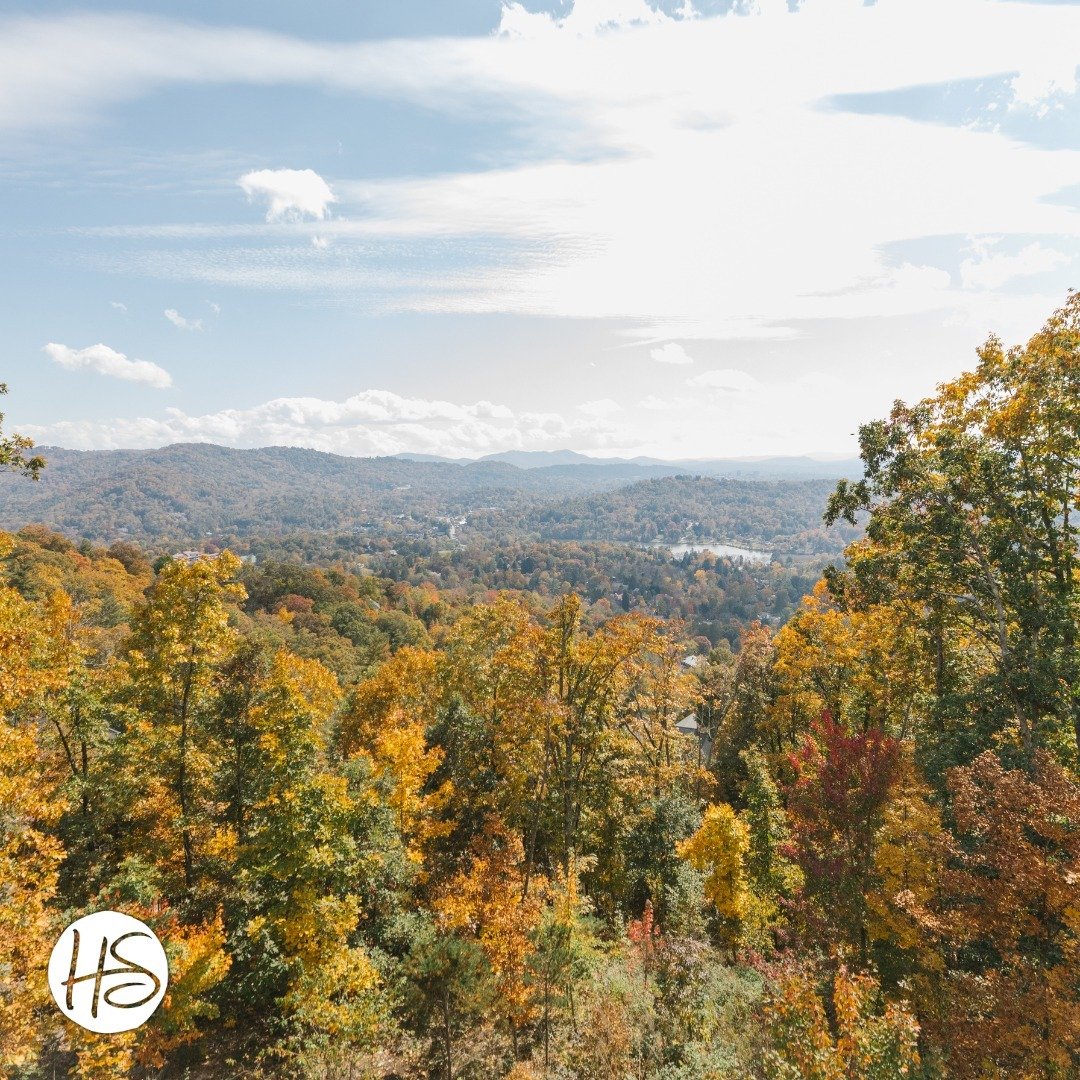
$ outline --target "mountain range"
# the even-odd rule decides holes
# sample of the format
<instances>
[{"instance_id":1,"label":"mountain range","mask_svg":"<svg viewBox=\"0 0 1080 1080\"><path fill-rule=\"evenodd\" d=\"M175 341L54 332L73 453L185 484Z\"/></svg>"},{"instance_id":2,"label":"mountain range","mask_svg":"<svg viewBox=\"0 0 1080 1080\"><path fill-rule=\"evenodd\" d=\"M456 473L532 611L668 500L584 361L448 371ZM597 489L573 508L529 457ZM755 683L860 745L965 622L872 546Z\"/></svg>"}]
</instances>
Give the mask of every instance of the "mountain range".
<instances>
[{"instance_id":1,"label":"mountain range","mask_svg":"<svg viewBox=\"0 0 1080 1080\"><path fill-rule=\"evenodd\" d=\"M393 456L403 460L464 465L486 462L506 463L522 469L535 469L562 466L635 466L644 469L661 469L671 476L692 474L716 476L780 479L811 478L837 479L842 477L856 479L862 476L861 462L856 458L820 458L809 455L712 459L683 459L671 460L642 456L630 458L596 457L569 450L549 451L507 451L485 455L476 459L442 457L435 455L404 453Z\"/></svg>"},{"instance_id":2,"label":"mountain range","mask_svg":"<svg viewBox=\"0 0 1080 1080\"><path fill-rule=\"evenodd\" d=\"M105 543L124 538L159 547L294 533L357 534L374 543L484 534L487 539L525 535L566 539L609 539L630 542L679 541L687 537L768 543L818 531L827 494L849 463L812 463L824 476L799 476L794 469L811 469L811 459L769 459L753 463L761 472L734 476L721 474L730 462L713 462L714 473L674 463L596 459L567 452L538 455L497 455L471 462L418 460L405 456L360 459L293 447L232 449L202 442L147 450L80 451L40 447L48 463L37 483L12 474L0 474L0 527L13 530L38 522L73 536Z\"/></svg>"}]
</instances>

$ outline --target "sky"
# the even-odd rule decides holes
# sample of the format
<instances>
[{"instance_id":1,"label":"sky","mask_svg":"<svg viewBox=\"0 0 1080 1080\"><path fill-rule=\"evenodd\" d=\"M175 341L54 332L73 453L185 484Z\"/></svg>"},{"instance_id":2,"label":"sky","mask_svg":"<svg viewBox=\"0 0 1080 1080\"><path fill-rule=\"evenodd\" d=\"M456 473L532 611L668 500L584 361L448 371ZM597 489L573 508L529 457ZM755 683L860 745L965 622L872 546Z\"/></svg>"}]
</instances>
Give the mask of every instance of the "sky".
<instances>
[{"instance_id":1,"label":"sky","mask_svg":"<svg viewBox=\"0 0 1080 1080\"><path fill-rule=\"evenodd\" d=\"M47 445L110 449L206 440L232 446L298 445L352 455L416 452L468 458L516 448L676 458L853 453L858 426L971 367L986 336L1024 342L1080 283L1080 3L1027 0L527 0L248 0L77 4L7 0L0 21L0 282L6 426Z\"/></svg>"}]
</instances>

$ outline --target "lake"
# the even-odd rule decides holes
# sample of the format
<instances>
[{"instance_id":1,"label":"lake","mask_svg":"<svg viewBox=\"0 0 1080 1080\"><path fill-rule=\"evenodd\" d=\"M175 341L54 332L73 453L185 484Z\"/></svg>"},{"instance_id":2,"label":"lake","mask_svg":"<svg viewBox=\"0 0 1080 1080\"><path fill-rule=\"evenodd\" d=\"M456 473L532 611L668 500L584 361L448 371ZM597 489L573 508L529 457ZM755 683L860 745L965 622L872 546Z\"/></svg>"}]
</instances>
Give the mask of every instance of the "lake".
<instances>
[{"instance_id":1,"label":"lake","mask_svg":"<svg viewBox=\"0 0 1080 1080\"><path fill-rule=\"evenodd\" d=\"M711 542L704 542L693 544L686 544L666 545L676 559L688 553L695 553L707 551L721 557L726 557L754 563L766 563L771 561L773 553L764 551Z\"/></svg>"}]
</instances>

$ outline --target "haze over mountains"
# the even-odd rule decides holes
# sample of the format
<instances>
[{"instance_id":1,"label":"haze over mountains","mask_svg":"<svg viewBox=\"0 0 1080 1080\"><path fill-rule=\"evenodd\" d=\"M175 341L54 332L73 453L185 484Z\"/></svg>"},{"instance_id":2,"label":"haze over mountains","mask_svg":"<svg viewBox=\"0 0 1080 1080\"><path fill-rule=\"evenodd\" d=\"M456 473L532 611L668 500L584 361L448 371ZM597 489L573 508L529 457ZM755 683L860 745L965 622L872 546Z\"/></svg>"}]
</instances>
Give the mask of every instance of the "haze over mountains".
<instances>
[{"instance_id":1,"label":"haze over mountains","mask_svg":"<svg viewBox=\"0 0 1080 1080\"><path fill-rule=\"evenodd\" d=\"M404 460L449 463L465 465L477 462L503 462L524 469L532 469L572 465L632 466L659 469L670 475L693 474L734 477L739 476L782 479L789 478L857 478L862 476L861 461L851 458L825 458L808 455L792 456L671 460L642 456L632 458L596 457L569 450L550 451L507 451L485 455L477 459L443 457L435 455L404 453L394 456Z\"/></svg>"},{"instance_id":2,"label":"haze over mountains","mask_svg":"<svg viewBox=\"0 0 1080 1080\"><path fill-rule=\"evenodd\" d=\"M0 476L0 527L14 530L34 521L99 543L128 538L155 545L192 544L211 537L230 543L238 538L316 531L352 533L389 543L439 537L455 539L525 536L639 543L717 540L779 550L838 550L842 536L821 540L821 512L836 479L852 473L850 462L818 462L808 458L736 462L673 463L595 459L572 453L499 455L468 462L418 460L405 456L375 458L348 457L294 447L235 449L195 442L150 450L79 451L41 447L49 465L36 485L13 476ZM724 472L742 466L745 473Z\"/></svg>"}]
</instances>

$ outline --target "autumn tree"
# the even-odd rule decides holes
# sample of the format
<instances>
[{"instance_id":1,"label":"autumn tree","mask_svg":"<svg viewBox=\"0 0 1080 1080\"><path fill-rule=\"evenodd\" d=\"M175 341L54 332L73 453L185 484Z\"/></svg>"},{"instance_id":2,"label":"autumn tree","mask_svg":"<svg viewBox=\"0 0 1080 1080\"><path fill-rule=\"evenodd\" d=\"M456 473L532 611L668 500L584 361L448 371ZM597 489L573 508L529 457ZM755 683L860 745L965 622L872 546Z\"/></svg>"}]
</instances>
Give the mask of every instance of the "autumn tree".
<instances>
[{"instance_id":1,"label":"autumn tree","mask_svg":"<svg viewBox=\"0 0 1080 1080\"><path fill-rule=\"evenodd\" d=\"M763 1010L767 1039L759 1060L760 1076L773 1080L907 1080L921 1063L918 1048L919 1025L904 1004L883 1002L877 982L870 975L852 975L842 965L823 994L812 971L794 969L780 974Z\"/></svg>"},{"instance_id":2,"label":"autumn tree","mask_svg":"<svg viewBox=\"0 0 1080 1080\"><path fill-rule=\"evenodd\" d=\"M220 749L210 739L211 718L216 699L218 668L236 647L238 635L229 622L228 602L243 599L243 588L233 581L241 563L230 553L189 562L169 560L160 570L147 601L135 614L127 647L131 702L139 714L126 736L131 747L130 759L140 762L141 810L151 835L164 845L153 852L170 879L170 895L192 897L201 868L200 859L212 855L214 806L212 777Z\"/></svg>"},{"instance_id":3,"label":"autumn tree","mask_svg":"<svg viewBox=\"0 0 1080 1080\"><path fill-rule=\"evenodd\" d=\"M896 772L874 841L872 882L866 895L868 935L876 947L879 969L895 982L905 981L921 1014L932 1007L927 999L932 996L944 963L940 939L942 927L935 914L941 899L944 873L953 847L936 798L918 769L911 746L905 745L901 750Z\"/></svg>"},{"instance_id":4,"label":"autumn tree","mask_svg":"<svg viewBox=\"0 0 1080 1080\"><path fill-rule=\"evenodd\" d=\"M948 1049L952 1067L959 1076L1003 1075L1059 1079L1074 1075L1080 1067L1080 991L1075 974L1080 960L1080 785L1046 751L1037 751L1028 770L1005 768L997 756L987 751L967 767L955 769L948 775L958 839L955 861L944 874L944 897L924 931L930 936L936 928L948 963L943 977L948 1001L936 1022L940 1044Z\"/></svg>"},{"instance_id":5,"label":"autumn tree","mask_svg":"<svg viewBox=\"0 0 1080 1080\"><path fill-rule=\"evenodd\" d=\"M1073 691L1080 675L1080 651L1076 648L1080 577L1075 573L1080 469L1080 293L1075 293L1025 345L1007 349L993 336L981 347L977 368L940 387L937 394L911 406L897 401L889 417L862 426L859 437L866 476L857 483L842 481L829 503L828 520L853 520L868 511L866 544L853 546L848 559L854 579L872 602L899 597L923 610L936 686L932 719L940 734L939 768L971 759L998 737L1008 738L1025 756L1042 746L1073 762L1080 751L1080 698Z\"/></svg>"},{"instance_id":6,"label":"autumn tree","mask_svg":"<svg viewBox=\"0 0 1080 1080\"><path fill-rule=\"evenodd\" d=\"M516 1051L519 1030L532 1019L534 1011L533 994L528 975L534 935L540 924L542 909L536 882L531 895L525 895L523 876L524 851L520 837L509 831L499 819L492 815L472 845L468 867L447 880L438 891L433 905L442 926L477 941L483 950L491 969L497 994L496 1013L508 1026Z\"/></svg>"},{"instance_id":7,"label":"autumn tree","mask_svg":"<svg viewBox=\"0 0 1080 1080\"><path fill-rule=\"evenodd\" d=\"M792 825L791 855L804 875L804 895L801 910L811 933L845 949L854 949L865 963L868 944L866 898L874 870L875 841L897 768L900 744L876 730L849 736L827 713L817 721L799 749L788 756L792 776L787 788L788 808Z\"/></svg>"},{"instance_id":8,"label":"autumn tree","mask_svg":"<svg viewBox=\"0 0 1080 1080\"><path fill-rule=\"evenodd\" d=\"M41 605L31 604L9 587L0 587L0 1068L10 1070L32 1061L47 1029L37 1014L48 998L41 974L42 957L48 957L55 929L51 905L55 898L63 849L54 831L65 805L60 785L64 778L41 743L35 715L49 694L60 693L70 675L65 631L70 618L70 604L62 594L54 594ZM4 549L11 550L8 537L0 537Z\"/></svg>"},{"instance_id":9,"label":"autumn tree","mask_svg":"<svg viewBox=\"0 0 1080 1080\"><path fill-rule=\"evenodd\" d=\"M230 941L236 960L232 1007L265 1022L268 1012L277 1017L277 1028L299 1039L320 1032L345 1043L371 1041L383 1020L378 975L364 948L355 939L361 900L352 890L360 884L352 827L353 805L345 778L330 771L326 757L329 722L341 694L335 678L321 664L280 651L254 687L247 722L254 737L252 798L237 858L237 898L230 907Z\"/></svg>"},{"instance_id":10,"label":"autumn tree","mask_svg":"<svg viewBox=\"0 0 1080 1080\"><path fill-rule=\"evenodd\" d=\"M776 756L786 747L796 747L816 719L825 711L846 728L865 732L875 728L897 738L911 738L929 713L925 649L917 609L899 599L870 603L849 584L846 592L834 587L840 578L835 572L818 583L774 639L775 659L772 670L774 696L762 715L763 742Z\"/></svg>"},{"instance_id":11,"label":"autumn tree","mask_svg":"<svg viewBox=\"0 0 1080 1080\"><path fill-rule=\"evenodd\" d=\"M695 834L677 845L679 855L697 869L706 872L705 895L723 921L728 944L733 946L741 923L748 913L750 900L746 871L746 861L750 843L750 830L728 804L713 804L707 808L701 826Z\"/></svg>"},{"instance_id":12,"label":"autumn tree","mask_svg":"<svg viewBox=\"0 0 1080 1080\"><path fill-rule=\"evenodd\" d=\"M656 622L632 615L616 617L589 636L582 631L580 599L571 595L558 604L550 616L540 658L546 684L545 764L543 781L545 814L537 816L534 829L539 829L546 817L553 830L551 837L561 870L567 873L574 852L580 850L583 828L595 829L604 820L606 802L612 795L606 763L620 753L618 744L627 737L620 731L619 711L629 687L647 662L647 652L656 645Z\"/></svg>"}]
</instances>

